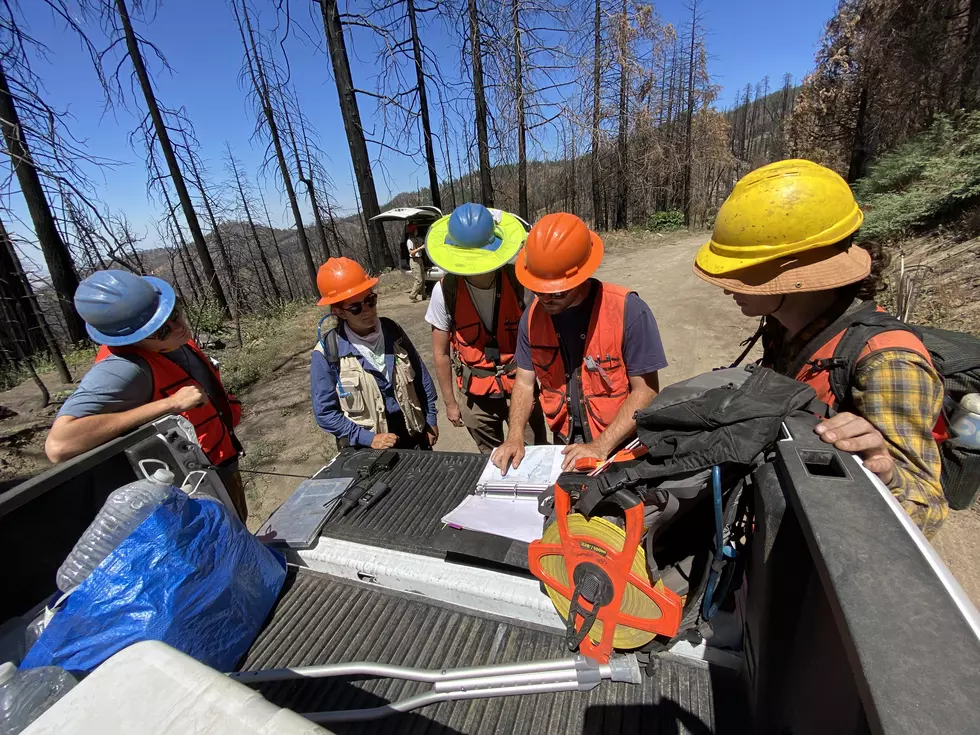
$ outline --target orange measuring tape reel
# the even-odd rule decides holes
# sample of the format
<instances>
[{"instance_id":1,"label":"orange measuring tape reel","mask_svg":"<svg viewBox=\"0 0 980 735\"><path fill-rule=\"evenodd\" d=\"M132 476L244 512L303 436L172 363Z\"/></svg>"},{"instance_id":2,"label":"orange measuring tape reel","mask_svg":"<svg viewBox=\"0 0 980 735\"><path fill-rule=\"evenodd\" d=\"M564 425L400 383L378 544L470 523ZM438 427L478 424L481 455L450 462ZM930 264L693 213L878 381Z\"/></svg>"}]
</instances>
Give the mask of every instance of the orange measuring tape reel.
<instances>
[{"instance_id":1,"label":"orange measuring tape reel","mask_svg":"<svg viewBox=\"0 0 980 735\"><path fill-rule=\"evenodd\" d=\"M566 625L566 642L570 648L601 662L607 662L613 650L629 650L641 647L659 635L673 637L679 629L683 606L681 598L661 582L651 583L641 542L643 530L643 503L635 494L621 491L609 497L624 507L626 522L625 531L607 520L571 512L571 501L568 492L556 484L554 496L556 520L545 529L541 539L529 544L529 569L542 582Z\"/></svg>"}]
</instances>

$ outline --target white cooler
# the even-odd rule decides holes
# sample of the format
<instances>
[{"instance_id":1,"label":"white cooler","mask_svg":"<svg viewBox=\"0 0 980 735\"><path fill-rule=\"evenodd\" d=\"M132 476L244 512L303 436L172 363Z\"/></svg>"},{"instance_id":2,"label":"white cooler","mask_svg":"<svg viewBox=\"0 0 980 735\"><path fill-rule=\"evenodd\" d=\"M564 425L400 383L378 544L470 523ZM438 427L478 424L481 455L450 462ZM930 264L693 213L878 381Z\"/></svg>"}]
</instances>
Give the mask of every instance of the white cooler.
<instances>
[{"instance_id":1,"label":"white cooler","mask_svg":"<svg viewBox=\"0 0 980 735\"><path fill-rule=\"evenodd\" d=\"M151 641L136 644L112 656L26 729L24 735L56 734L153 735L166 733L224 735L311 735L329 732L292 711L276 707L256 692L161 642Z\"/></svg>"}]
</instances>

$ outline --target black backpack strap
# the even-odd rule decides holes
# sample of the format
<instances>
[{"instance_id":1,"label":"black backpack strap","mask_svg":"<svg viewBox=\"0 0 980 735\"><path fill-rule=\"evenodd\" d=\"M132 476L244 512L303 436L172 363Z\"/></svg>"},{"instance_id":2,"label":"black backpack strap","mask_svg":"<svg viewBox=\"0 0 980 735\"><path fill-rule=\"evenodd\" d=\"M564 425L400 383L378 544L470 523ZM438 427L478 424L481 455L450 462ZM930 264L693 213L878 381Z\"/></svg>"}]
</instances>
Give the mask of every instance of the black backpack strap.
<instances>
[{"instance_id":1,"label":"black backpack strap","mask_svg":"<svg viewBox=\"0 0 980 735\"><path fill-rule=\"evenodd\" d=\"M744 346L744 351L727 367L734 368L739 366L766 331L766 318L762 317L756 332L741 343L740 346Z\"/></svg>"},{"instance_id":2,"label":"black backpack strap","mask_svg":"<svg viewBox=\"0 0 980 735\"><path fill-rule=\"evenodd\" d=\"M847 311L811 339L801 351L794 362L790 367L789 373L790 377L794 377L802 370L804 366L812 362L813 356L836 335L849 327L863 317L876 313L876 304L872 301L865 301L856 309Z\"/></svg>"},{"instance_id":3,"label":"black backpack strap","mask_svg":"<svg viewBox=\"0 0 980 735\"><path fill-rule=\"evenodd\" d=\"M449 320L449 330L450 336L455 330L455 312L459 283L459 275L448 273L442 278L442 289L444 301Z\"/></svg>"},{"instance_id":4,"label":"black backpack strap","mask_svg":"<svg viewBox=\"0 0 980 735\"><path fill-rule=\"evenodd\" d=\"M861 353L871 339L882 333L901 330L917 334L916 330L892 315L882 312L876 312L864 316L847 327L831 358L830 375L830 386L839 405L849 400L853 376Z\"/></svg>"},{"instance_id":5,"label":"black backpack strap","mask_svg":"<svg viewBox=\"0 0 980 735\"><path fill-rule=\"evenodd\" d=\"M324 334L322 330L324 322L331 318L336 319L333 315L328 313L320 321L318 325L318 335L320 344L322 345L324 357L330 365L336 367L339 363L339 350L338 333L339 323L334 323Z\"/></svg>"}]
</instances>

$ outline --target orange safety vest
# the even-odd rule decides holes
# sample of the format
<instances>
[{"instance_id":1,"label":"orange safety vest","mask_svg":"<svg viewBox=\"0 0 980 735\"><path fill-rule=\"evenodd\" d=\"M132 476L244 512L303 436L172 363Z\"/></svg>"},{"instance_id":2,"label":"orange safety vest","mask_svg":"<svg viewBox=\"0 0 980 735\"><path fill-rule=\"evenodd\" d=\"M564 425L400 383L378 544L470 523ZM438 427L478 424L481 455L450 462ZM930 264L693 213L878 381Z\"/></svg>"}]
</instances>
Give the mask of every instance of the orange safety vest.
<instances>
[{"instance_id":1,"label":"orange safety vest","mask_svg":"<svg viewBox=\"0 0 980 735\"><path fill-rule=\"evenodd\" d=\"M488 331L475 307L464 279L459 279L452 320L454 326L450 337L452 346L461 364L456 377L458 387L464 392L472 395L496 397L509 396L514 385L516 366L513 361L516 348L518 326L523 313L523 306L509 280L498 271L496 279L496 293L492 329ZM488 348L499 350L496 361L488 356Z\"/></svg>"},{"instance_id":2,"label":"orange safety vest","mask_svg":"<svg viewBox=\"0 0 980 735\"><path fill-rule=\"evenodd\" d=\"M578 380L580 403L579 416L585 418L584 433L587 440L592 441L608 427L629 395L630 387L623 352L623 342L625 330L625 307L629 289L600 282L597 291L587 332L582 364L570 370L564 363L557 334L550 316L540 309L537 298L531 305L528 320L528 332L532 364L541 387L540 402L551 429L564 443L569 440L570 429L568 382ZM593 362L594 368L589 370L589 362Z\"/></svg>"},{"instance_id":3,"label":"orange safety vest","mask_svg":"<svg viewBox=\"0 0 980 735\"><path fill-rule=\"evenodd\" d=\"M213 465L218 465L235 457L241 452L241 446L232 429L241 421L241 403L223 389L219 373L210 360L192 340L186 344L202 361L212 373L218 386L223 390L216 407L205 392L205 402L202 406L190 409L181 414L193 424L203 451ZM132 346L111 347L102 345L96 357L96 363L111 355L139 357L147 363L151 370L153 382L152 402L176 394L180 388L190 385L199 385L183 369L160 353Z\"/></svg>"}]
</instances>

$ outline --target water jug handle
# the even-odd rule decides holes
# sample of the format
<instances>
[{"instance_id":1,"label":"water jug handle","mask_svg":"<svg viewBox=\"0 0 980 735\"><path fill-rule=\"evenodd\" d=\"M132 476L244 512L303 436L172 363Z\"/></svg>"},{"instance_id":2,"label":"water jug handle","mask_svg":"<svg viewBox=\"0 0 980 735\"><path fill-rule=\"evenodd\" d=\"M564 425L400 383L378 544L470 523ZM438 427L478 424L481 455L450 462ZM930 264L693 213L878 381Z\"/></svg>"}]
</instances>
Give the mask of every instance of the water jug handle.
<instances>
[{"instance_id":1,"label":"water jug handle","mask_svg":"<svg viewBox=\"0 0 980 735\"><path fill-rule=\"evenodd\" d=\"M189 496L193 496L197 491L204 480L207 476L207 470L195 470L188 473L185 477L184 483L182 484L180 489ZM187 490L191 477L196 474L200 475L192 490Z\"/></svg>"}]
</instances>

